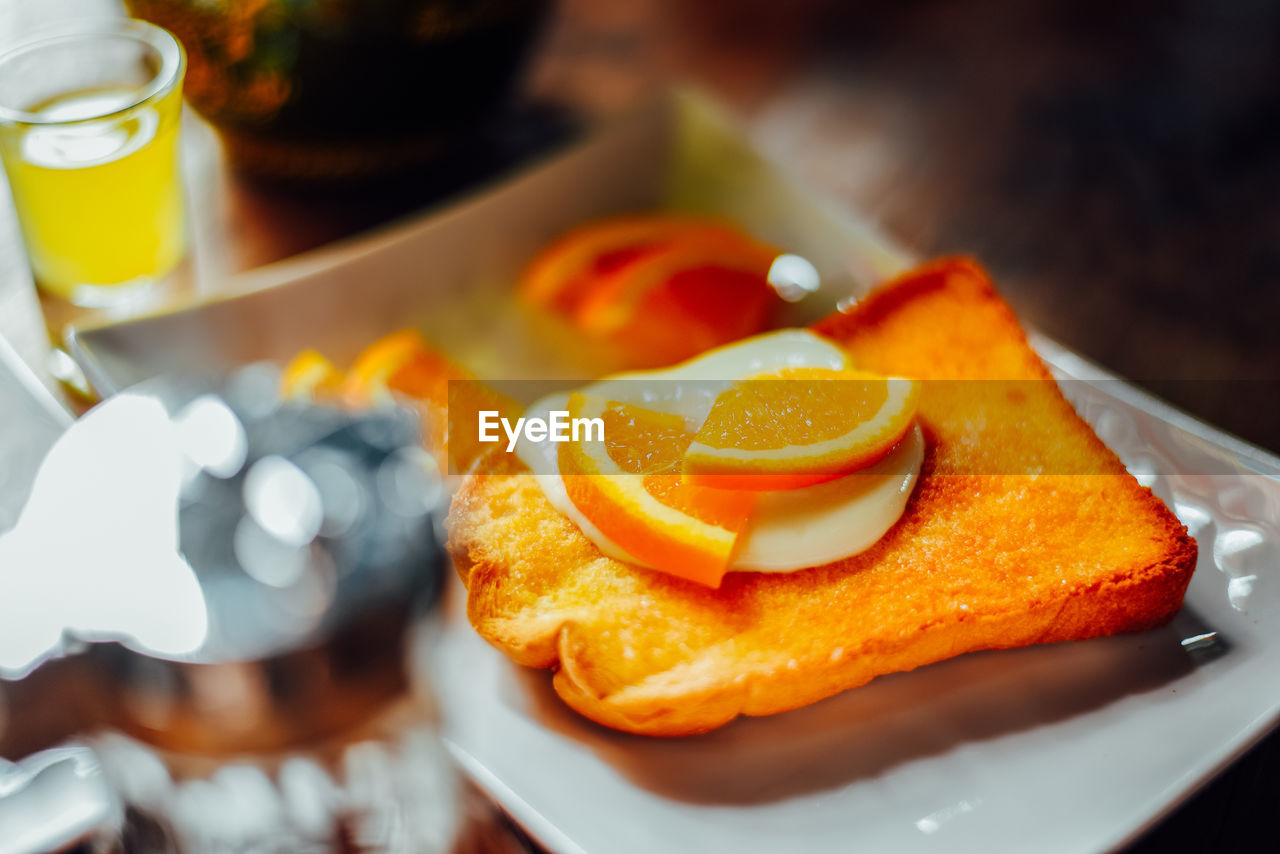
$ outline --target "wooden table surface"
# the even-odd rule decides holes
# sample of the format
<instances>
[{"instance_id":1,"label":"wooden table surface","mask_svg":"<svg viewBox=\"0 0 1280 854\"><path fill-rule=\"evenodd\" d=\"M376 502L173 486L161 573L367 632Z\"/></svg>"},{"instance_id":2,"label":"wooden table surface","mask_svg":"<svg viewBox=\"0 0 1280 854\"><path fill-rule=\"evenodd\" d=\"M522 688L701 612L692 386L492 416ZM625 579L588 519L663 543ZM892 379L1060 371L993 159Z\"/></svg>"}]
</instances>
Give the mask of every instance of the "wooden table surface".
<instances>
[{"instance_id":1,"label":"wooden table surface","mask_svg":"<svg viewBox=\"0 0 1280 854\"><path fill-rule=\"evenodd\" d=\"M1280 450L1280 333L1280 7L1270 4L1216 4L1190 0L1080 4L1068 0L838 3L833 0L722 0L692 4L669 0L563 0L530 74L529 95L592 111L616 111L675 77L695 80L735 109L755 142L802 180L873 217L903 243L925 254L972 253L988 266L1022 318L1070 346L1199 416L1272 450ZM190 120L184 141L197 267L202 287L215 288L226 276L348 235L419 205L423 198L299 199L246 184L229 174L212 131ZM1280 737L1269 738L1132 848L1136 851L1241 849L1251 834L1267 830L1280 780ZM33 366L41 365L46 341L11 211L0 199L0 331ZM0 6L0 42L52 17L116 13L114 0L8 0Z\"/></svg>"}]
</instances>

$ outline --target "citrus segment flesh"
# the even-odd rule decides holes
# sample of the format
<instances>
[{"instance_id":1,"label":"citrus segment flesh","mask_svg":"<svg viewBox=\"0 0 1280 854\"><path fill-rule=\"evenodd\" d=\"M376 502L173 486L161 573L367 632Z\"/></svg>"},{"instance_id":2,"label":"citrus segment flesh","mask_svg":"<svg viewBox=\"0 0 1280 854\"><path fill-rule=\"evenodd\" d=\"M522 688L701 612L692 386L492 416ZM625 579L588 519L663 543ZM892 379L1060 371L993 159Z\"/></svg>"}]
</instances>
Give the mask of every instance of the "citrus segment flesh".
<instances>
[{"instance_id":1,"label":"citrus segment flesh","mask_svg":"<svg viewBox=\"0 0 1280 854\"><path fill-rule=\"evenodd\" d=\"M315 349L306 349L296 354L290 361L281 374L280 394L283 399L298 402L306 402L329 399L337 396L343 387L344 376L331 361Z\"/></svg>"},{"instance_id":2,"label":"citrus segment flesh","mask_svg":"<svg viewBox=\"0 0 1280 854\"><path fill-rule=\"evenodd\" d=\"M683 468L692 483L726 489L771 490L799 488L835 478L873 464L892 450L910 427L916 408L919 392L918 382L898 377L886 377L861 371L820 368L792 368L740 381L720 394L684 455Z\"/></svg>"},{"instance_id":3,"label":"citrus segment flesh","mask_svg":"<svg viewBox=\"0 0 1280 854\"><path fill-rule=\"evenodd\" d=\"M686 214L661 213L607 218L573 229L537 255L522 275L519 290L527 301L557 310L588 336L612 344L636 366L663 366L762 330L781 301L768 279L769 270L780 253L725 222Z\"/></svg>"},{"instance_id":4,"label":"citrus segment flesh","mask_svg":"<svg viewBox=\"0 0 1280 854\"><path fill-rule=\"evenodd\" d=\"M343 389L343 396L348 404L359 407L380 404L391 400L387 382L393 374L418 354L432 351L417 330L403 329L386 335L376 340L361 352L348 372Z\"/></svg>"},{"instance_id":5,"label":"citrus segment flesh","mask_svg":"<svg viewBox=\"0 0 1280 854\"><path fill-rule=\"evenodd\" d=\"M429 401L439 406L448 406L450 382L467 378L467 374L451 361L423 341L422 347L411 352L405 360L386 377L385 383L388 390L418 400Z\"/></svg>"},{"instance_id":6,"label":"citrus segment flesh","mask_svg":"<svg viewBox=\"0 0 1280 854\"><path fill-rule=\"evenodd\" d=\"M573 394L568 403L569 418L600 418L604 425L603 436L562 444L559 453L561 476L570 500L600 531L637 560L653 568L717 588L729 566L741 532L746 528L756 497L751 493L711 489L688 482L680 472L681 461L693 434L680 416L652 411L584 394Z\"/></svg>"},{"instance_id":7,"label":"citrus segment flesh","mask_svg":"<svg viewBox=\"0 0 1280 854\"><path fill-rule=\"evenodd\" d=\"M597 220L571 230L543 249L525 269L519 284L521 294L533 303L566 310L575 309L582 297L589 293L597 279L653 251L671 240L717 240L745 242L743 237L726 224L706 218L677 214L632 214Z\"/></svg>"},{"instance_id":8,"label":"citrus segment flesh","mask_svg":"<svg viewBox=\"0 0 1280 854\"><path fill-rule=\"evenodd\" d=\"M754 333L765 326L779 299L766 278L777 251L734 234L730 237L677 240L656 249L599 278L590 292L583 298L573 318L588 335L613 341L633 353L638 364L668 364Z\"/></svg>"}]
</instances>

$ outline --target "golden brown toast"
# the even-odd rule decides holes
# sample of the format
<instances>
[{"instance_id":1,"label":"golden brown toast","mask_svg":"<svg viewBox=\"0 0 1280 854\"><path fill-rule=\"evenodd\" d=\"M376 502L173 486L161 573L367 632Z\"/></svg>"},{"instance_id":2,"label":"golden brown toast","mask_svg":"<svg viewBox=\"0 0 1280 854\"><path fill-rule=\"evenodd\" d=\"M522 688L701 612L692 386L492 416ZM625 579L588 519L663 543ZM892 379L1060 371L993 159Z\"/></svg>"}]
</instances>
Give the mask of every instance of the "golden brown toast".
<instances>
[{"instance_id":1,"label":"golden brown toast","mask_svg":"<svg viewBox=\"0 0 1280 854\"><path fill-rule=\"evenodd\" d=\"M1093 637L1157 627L1178 612L1196 560L1196 543L1161 501L1136 482L1069 405L1028 343L1014 316L975 263L945 259L888 283L847 313L829 317L814 328L847 348L860 368L930 380L1028 380L1020 383L926 383L918 414L930 445L919 482L901 520L868 551L827 565L785 574L730 572L719 590L609 559L548 503L534 479L509 454L493 454L463 483L450 508L451 550L468 591L468 617L481 635L522 665L555 669L554 688L571 707L602 724L639 734L678 735L707 731L743 714L762 715L791 710L892 672L907 670L969 651Z\"/></svg>"}]
</instances>

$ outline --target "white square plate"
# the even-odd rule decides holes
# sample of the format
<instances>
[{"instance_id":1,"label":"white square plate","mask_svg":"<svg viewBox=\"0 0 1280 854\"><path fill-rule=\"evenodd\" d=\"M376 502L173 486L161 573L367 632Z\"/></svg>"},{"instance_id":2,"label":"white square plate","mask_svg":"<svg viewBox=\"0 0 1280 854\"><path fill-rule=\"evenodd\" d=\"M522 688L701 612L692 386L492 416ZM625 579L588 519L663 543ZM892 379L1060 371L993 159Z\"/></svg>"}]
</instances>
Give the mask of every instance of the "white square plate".
<instances>
[{"instance_id":1,"label":"white square plate","mask_svg":"<svg viewBox=\"0 0 1280 854\"><path fill-rule=\"evenodd\" d=\"M875 682L790 714L741 720L706 736L660 741L611 732L575 716L552 693L548 674L518 669L474 635L455 601L444 636L430 652L450 746L463 766L536 837L555 851L600 854L664 851L735 852L887 850L898 851L1092 851L1115 847L1134 837L1271 728L1280 713L1280 582L1280 460L1182 415L1041 337L1037 349L1067 386L1074 403L1124 461L1176 511L1200 543L1200 562L1181 614L1166 628L1137 635L969 655ZM283 360L312 345L343 361L381 333L415 325L446 351L485 378L587 377L612 367L509 299L510 282L532 251L572 224L609 212L656 207L717 212L816 262L824 289L798 306L795 320L812 319L910 262L869 225L817 202L758 157L706 104L686 94L656 104L494 190L374 235L263 269L233 282L237 295L153 318L76 332L73 343L92 380L109 391L176 368L219 369L259 359Z\"/></svg>"}]
</instances>

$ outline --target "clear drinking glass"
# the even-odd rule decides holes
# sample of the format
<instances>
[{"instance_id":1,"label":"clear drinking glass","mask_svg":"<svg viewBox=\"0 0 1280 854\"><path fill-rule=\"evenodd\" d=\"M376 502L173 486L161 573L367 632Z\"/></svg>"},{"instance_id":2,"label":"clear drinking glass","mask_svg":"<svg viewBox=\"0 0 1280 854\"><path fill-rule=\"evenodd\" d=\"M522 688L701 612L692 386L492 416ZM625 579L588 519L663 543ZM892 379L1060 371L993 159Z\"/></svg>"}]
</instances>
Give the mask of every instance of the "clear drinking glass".
<instances>
[{"instance_id":1,"label":"clear drinking glass","mask_svg":"<svg viewBox=\"0 0 1280 854\"><path fill-rule=\"evenodd\" d=\"M132 301L165 280L186 256L187 239L178 145L185 58L181 46L169 32L145 22L123 19L49 33L17 46L0 57L0 149L35 281L42 294L80 307L105 308Z\"/></svg>"}]
</instances>

